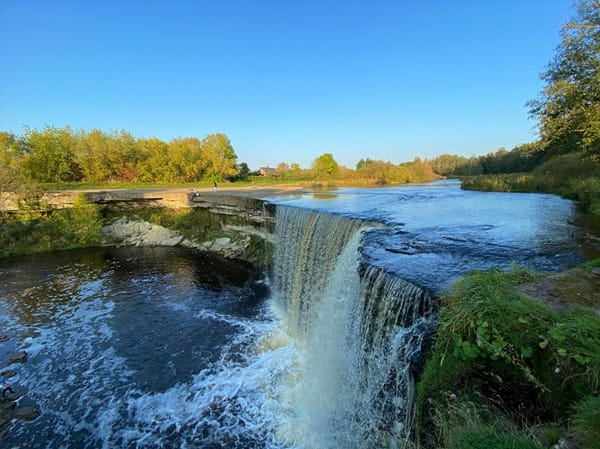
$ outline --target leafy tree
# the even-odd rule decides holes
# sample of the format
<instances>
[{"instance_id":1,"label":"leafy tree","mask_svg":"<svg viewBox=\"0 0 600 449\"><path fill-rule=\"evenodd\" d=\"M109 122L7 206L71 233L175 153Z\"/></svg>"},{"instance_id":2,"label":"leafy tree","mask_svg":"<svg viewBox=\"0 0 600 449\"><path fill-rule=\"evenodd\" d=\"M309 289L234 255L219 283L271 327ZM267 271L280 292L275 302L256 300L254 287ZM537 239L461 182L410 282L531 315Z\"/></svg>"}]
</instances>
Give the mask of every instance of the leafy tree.
<instances>
[{"instance_id":1,"label":"leafy tree","mask_svg":"<svg viewBox=\"0 0 600 449\"><path fill-rule=\"evenodd\" d=\"M562 40L557 49L557 53L540 77L546 84L539 97L529 103L531 114L538 118L541 138L550 155L583 150L597 158L600 154L600 3L596 0L579 0L576 5L576 15L562 28L561 35Z\"/></svg>"},{"instance_id":2,"label":"leafy tree","mask_svg":"<svg viewBox=\"0 0 600 449\"><path fill-rule=\"evenodd\" d=\"M276 170L279 175L283 175L289 170L289 166L288 164L284 162L280 162L276 167Z\"/></svg>"},{"instance_id":3,"label":"leafy tree","mask_svg":"<svg viewBox=\"0 0 600 449\"><path fill-rule=\"evenodd\" d=\"M356 170L360 170L364 168L370 164L377 162L369 158L363 159L361 158L356 165Z\"/></svg>"},{"instance_id":4,"label":"leafy tree","mask_svg":"<svg viewBox=\"0 0 600 449\"><path fill-rule=\"evenodd\" d=\"M22 156L19 142L15 136L9 132L0 132L0 207L11 201L4 193L18 193L24 186L24 182L19 165Z\"/></svg>"},{"instance_id":5,"label":"leafy tree","mask_svg":"<svg viewBox=\"0 0 600 449\"><path fill-rule=\"evenodd\" d=\"M180 181L187 182L191 182L199 180L201 176L203 168L203 150L200 141L196 138L193 137L189 138L175 139L169 142L168 151L169 160L168 165L171 178L167 181L172 182Z\"/></svg>"},{"instance_id":6,"label":"leafy tree","mask_svg":"<svg viewBox=\"0 0 600 449\"><path fill-rule=\"evenodd\" d=\"M291 163L289 168L287 171L287 176L290 177L298 177L302 175L303 174L303 170L298 163Z\"/></svg>"},{"instance_id":7,"label":"leafy tree","mask_svg":"<svg viewBox=\"0 0 600 449\"><path fill-rule=\"evenodd\" d=\"M169 145L160 139L154 137L147 139L137 139L136 146L140 156L140 161L138 165L140 180L148 182L165 182L174 175L170 174L169 159Z\"/></svg>"},{"instance_id":8,"label":"leafy tree","mask_svg":"<svg viewBox=\"0 0 600 449\"><path fill-rule=\"evenodd\" d=\"M250 170L248 164L245 162L241 162L240 164L236 165L236 168L238 172L236 179L238 180L245 181L247 180L250 174Z\"/></svg>"},{"instance_id":9,"label":"leafy tree","mask_svg":"<svg viewBox=\"0 0 600 449\"><path fill-rule=\"evenodd\" d=\"M81 179L81 171L76 159L76 154L78 143L78 136L68 127L62 128L47 127L40 131L36 130L26 129L23 137L24 153L23 168L28 179L41 182L61 182L76 181Z\"/></svg>"},{"instance_id":10,"label":"leafy tree","mask_svg":"<svg viewBox=\"0 0 600 449\"><path fill-rule=\"evenodd\" d=\"M78 162L81 168L85 180L93 182L128 181L136 180L139 176L137 165L141 156L135 140L128 132L124 131L109 133L95 129L87 133L82 133L78 150Z\"/></svg>"},{"instance_id":11,"label":"leafy tree","mask_svg":"<svg viewBox=\"0 0 600 449\"><path fill-rule=\"evenodd\" d=\"M339 166L331 153L325 153L313 160L312 168L314 175L318 178L333 178L338 175L339 171Z\"/></svg>"},{"instance_id":12,"label":"leafy tree","mask_svg":"<svg viewBox=\"0 0 600 449\"><path fill-rule=\"evenodd\" d=\"M217 133L206 136L200 143L203 161L203 166L205 175L212 179L220 180L227 179L236 176L237 172L236 168L237 158L235 151L230 142L229 138L225 134Z\"/></svg>"}]
</instances>

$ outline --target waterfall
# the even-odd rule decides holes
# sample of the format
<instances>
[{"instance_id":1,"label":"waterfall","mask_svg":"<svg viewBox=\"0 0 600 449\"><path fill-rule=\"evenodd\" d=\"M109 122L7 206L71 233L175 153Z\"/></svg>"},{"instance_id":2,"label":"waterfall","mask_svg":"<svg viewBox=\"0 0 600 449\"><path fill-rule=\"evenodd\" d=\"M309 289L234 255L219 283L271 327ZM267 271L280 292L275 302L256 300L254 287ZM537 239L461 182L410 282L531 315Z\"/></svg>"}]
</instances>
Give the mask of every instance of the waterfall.
<instances>
[{"instance_id":1,"label":"waterfall","mask_svg":"<svg viewBox=\"0 0 600 449\"><path fill-rule=\"evenodd\" d=\"M361 263L360 244L369 226L363 222L336 215L277 205L275 226L276 240L272 280L275 307L279 309L289 340L293 342L298 355L295 367L288 375L286 390L280 400L287 413L280 424L280 437L288 444L301 448L355 448L404 447L411 437L413 413L414 375L422 361L421 350L433 328L432 300L424 290L376 267Z\"/></svg>"}]
</instances>

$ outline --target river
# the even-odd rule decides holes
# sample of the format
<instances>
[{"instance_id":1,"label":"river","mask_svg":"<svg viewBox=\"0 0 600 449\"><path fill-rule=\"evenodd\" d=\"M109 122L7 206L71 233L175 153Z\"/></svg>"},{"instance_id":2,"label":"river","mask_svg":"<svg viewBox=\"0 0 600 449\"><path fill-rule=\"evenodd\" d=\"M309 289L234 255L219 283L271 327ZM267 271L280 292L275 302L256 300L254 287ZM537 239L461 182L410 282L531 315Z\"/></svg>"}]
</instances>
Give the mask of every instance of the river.
<instances>
[{"instance_id":1,"label":"river","mask_svg":"<svg viewBox=\"0 0 600 449\"><path fill-rule=\"evenodd\" d=\"M382 189L343 189L321 194L294 195L270 200L277 204L277 245L273 270L263 274L244 265L180 249L106 248L62 252L0 261L0 334L9 338L0 345L0 366L6 366L9 356L20 349L28 352L28 362L10 366L18 374L9 380L14 387L28 389L21 403L34 405L42 414L32 422L14 421L0 445L6 447L51 448L341 448L378 447L411 438L412 361L434 320L428 292L442 290L467 270L523 263L540 270L561 270L579 262L594 251L585 232L573 224L578 215L573 203L550 195L495 194L461 191L454 182Z\"/></svg>"}]
</instances>

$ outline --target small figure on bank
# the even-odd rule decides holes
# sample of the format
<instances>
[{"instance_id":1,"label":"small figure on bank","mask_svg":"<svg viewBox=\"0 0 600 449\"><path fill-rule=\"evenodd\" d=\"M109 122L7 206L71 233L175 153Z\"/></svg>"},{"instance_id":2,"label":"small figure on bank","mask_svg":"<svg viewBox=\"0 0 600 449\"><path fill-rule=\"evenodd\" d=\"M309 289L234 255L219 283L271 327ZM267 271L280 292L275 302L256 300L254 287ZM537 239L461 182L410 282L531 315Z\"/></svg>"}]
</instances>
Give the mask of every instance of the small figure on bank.
<instances>
[{"instance_id":1,"label":"small figure on bank","mask_svg":"<svg viewBox=\"0 0 600 449\"><path fill-rule=\"evenodd\" d=\"M2 392L1 394L2 398L5 398L6 393L9 392L11 393L9 394L14 394L14 390L7 384L5 379L2 377L0 377L0 388Z\"/></svg>"},{"instance_id":2,"label":"small figure on bank","mask_svg":"<svg viewBox=\"0 0 600 449\"><path fill-rule=\"evenodd\" d=\"M217 184L215 180L213 183L213 191L216 192L218 191Z\"/></svg>"}]
</instances>

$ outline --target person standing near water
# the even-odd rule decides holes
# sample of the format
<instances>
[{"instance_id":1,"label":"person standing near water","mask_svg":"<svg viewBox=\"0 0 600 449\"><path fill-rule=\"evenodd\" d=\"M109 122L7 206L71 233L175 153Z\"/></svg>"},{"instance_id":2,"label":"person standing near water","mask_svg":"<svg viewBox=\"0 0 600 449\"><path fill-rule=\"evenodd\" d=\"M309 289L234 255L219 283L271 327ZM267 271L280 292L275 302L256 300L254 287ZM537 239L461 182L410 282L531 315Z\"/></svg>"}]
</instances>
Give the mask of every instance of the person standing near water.
<instances>
[{"instance_id":1,"label":"person standing near water","mask_svg":"<svg viewBox=\"0 0 600 449\"><path fill-rule=\"evenodd\" d=\"M217 184L215 180L213 183L213 191L216 192L218 191Z\"/></svg>"}]
</instances>

